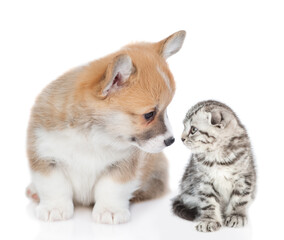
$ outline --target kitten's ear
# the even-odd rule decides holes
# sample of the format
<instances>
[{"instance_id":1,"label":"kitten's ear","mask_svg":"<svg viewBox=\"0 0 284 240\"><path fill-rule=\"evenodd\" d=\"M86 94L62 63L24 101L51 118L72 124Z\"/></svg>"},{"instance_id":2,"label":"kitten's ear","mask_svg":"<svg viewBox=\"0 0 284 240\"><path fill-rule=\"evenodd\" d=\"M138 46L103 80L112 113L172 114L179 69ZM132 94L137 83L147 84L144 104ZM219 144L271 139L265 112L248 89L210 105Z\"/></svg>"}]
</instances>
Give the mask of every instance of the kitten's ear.
<instances>
[{"instance_id":1,"label":"kitten's ear","mask_svg":"<svg viewBox=\"0 0 284 240\"><path fill-rule=\"evenodd\" d=\"M209 117L209 121L211 125L224 129L231 121L233 118L231 114L229 112L220 110L212 110L210 113Z\"/></svg>"},{"instance_id":2,"label":"kitten's ear","mask_svg":"<svg viewBox=\"0 0 284 240\"><path fill-rule=\"evenodd\" d=\"M104 75L104 78L101 83L102 88L101 89L100 96L105 97L117 91L122 88L130 76L134 71L134 67L131 59L128 55L124 54L123 54L116 56L108 66Z\"/></svg>"},{"instance_id":3,"label":"kitten's ear","mask_svg":"<svg viewBox=\"0 0 284 240\"><path fill-rule=\"evenodd\" d=\"M178 52L181 48L183 44L186 34L186 32L182 30L183 31L179 31L171 35L165 39L159 42L154 44L159 54L166 59L172 55Z\"/></svg>"}]
</instances>

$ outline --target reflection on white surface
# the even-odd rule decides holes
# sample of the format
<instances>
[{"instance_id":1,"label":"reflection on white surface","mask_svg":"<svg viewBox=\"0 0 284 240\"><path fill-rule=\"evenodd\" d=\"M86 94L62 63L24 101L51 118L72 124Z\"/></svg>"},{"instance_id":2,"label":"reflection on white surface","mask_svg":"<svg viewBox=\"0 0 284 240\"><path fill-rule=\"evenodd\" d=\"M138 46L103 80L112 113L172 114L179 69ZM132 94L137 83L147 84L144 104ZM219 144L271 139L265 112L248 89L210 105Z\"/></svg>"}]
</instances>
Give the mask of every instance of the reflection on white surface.
<instances>
[{"instance_id":1,"label":"reflection on white surface","mask_svg":"<svg viewBox=\"0 0 284 240\"><path fill-rule=\"evenodd\" d=\"M107 240L113 239L118 240L137 240L142 239L157 240L161 239L165 240L169 239L205 239L212 240L216 239L220 240L224 239L237 240L246 240L251 239L251 228L249 224L246 228L236 229L223 228L217 232L213 233L200 233L195 230L196 223L194 223L178 218L171 213L170 204L170 199L175 195L172 193L163 198L133 205L131 207L132 218L129 223L117 225L107 225L97 224L92 221L91 208L76 207L74 217L68 221L58 222L49 222L45 223L35 219L34 212L35 204L28 204L27 211L27 218L33 219L32 223L36 234L35 240L49 240L53 239L58 240L86 239Z\"/></svg>"}]
</instances>

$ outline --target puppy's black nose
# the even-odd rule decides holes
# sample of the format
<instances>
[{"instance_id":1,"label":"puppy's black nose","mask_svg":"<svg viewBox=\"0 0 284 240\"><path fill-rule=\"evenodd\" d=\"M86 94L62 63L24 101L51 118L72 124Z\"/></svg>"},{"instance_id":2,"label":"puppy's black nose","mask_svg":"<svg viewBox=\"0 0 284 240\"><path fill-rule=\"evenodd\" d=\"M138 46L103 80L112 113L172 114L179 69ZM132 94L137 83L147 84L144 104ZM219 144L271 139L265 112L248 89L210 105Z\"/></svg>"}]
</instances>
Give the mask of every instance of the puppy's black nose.
<instances>
[{"instance_id":1,"label":"puppy's black nose","mask_svg":"<svg viewBox=\"0 0 284 240\"><path fill-rule=\"evenodd\" d=\"M165 145L168 146L169 146L174 143L175 139L176 138L171 137L165 140L164 141Z\"/></svg>"}]
</instances>

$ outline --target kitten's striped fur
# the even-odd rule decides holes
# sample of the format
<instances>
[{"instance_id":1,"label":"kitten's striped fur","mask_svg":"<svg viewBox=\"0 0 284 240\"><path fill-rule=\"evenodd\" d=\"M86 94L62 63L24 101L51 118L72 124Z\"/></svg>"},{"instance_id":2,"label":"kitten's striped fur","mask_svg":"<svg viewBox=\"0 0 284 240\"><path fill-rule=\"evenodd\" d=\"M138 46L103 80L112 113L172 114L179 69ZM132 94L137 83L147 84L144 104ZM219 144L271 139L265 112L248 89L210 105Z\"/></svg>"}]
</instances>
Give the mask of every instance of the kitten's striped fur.
<instances>
[{"instance_id":1,"label":"kitten's striped fur","mask_svg":"<svg viewBox=\"0 0 284 240\"><path fill-rule=\"evenodd\" d=\"M256 182L256 176L254 162L250 142L245 128L236 115L229 107L222 103L210 100L198 103L190 109L186 115L184 122L185 129L182 135L182 140L187 147L192 150L192 156L181 181L180 188L180 193L173 201L173 212L177 215L183 218L191 221L196 220L201 222L196 227L197 231L205 232L216 231L223 225L230 227L240 227L245 225L247 220L246 211L247 207L254 197Z\"/></svg>"}]
</instances>

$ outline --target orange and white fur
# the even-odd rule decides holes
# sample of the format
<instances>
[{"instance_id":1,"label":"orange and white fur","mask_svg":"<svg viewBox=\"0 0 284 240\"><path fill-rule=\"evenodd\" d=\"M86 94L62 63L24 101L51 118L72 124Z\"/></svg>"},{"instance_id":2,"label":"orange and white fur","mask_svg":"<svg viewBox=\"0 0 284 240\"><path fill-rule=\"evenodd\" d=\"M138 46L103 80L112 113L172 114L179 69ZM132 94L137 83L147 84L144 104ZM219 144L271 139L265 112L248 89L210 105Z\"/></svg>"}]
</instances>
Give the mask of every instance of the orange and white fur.
<instances>
[{"instance_id":1,"label":"orange and white fur","mask_svg":"<svg viewBox=\"0 0 284 240\"><path fill-rule=\"evenodd\" d=\"M95 221L99 223L115 224L130 221L129 203L159 197L167 191L167 161L161 151L174 141L166 110L175 93L175 84L165 59L180 50L185 37L185 31L180 31L157 43L137 43L128 45L117 52L83 66L72 69L47 86L38 97L32 110L28 131L27 144L28 156L31 170L32 182L27 189L27 195L39 202L35 212L38 218L45 221L52 221L68 219L72 217L75 204L88 206L94 204L92 215Z\"/></svg>"}]
</instances>

